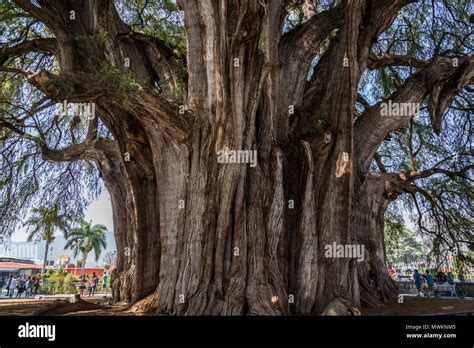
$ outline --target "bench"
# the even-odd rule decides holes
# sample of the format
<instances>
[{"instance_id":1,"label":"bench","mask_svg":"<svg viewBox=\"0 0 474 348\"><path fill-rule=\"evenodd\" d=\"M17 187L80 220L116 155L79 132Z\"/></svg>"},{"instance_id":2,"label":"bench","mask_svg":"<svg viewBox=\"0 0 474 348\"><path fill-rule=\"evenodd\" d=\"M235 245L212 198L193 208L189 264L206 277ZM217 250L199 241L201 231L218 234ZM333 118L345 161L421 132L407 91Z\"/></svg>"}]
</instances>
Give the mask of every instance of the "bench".
<instances>
[{"instance_id":1,"label":"bench","mask_svg":"<svg viewBox=\"0 0 474 348\"><path fill-rule=\"evenodd\" d=\"M450 296L457 296L456 290L456 286L455 284L451 285L447 282L440 285L439 284L435 284L435 289L436 289L440 292L450 292Z\"/></svg>"}]
</instances>

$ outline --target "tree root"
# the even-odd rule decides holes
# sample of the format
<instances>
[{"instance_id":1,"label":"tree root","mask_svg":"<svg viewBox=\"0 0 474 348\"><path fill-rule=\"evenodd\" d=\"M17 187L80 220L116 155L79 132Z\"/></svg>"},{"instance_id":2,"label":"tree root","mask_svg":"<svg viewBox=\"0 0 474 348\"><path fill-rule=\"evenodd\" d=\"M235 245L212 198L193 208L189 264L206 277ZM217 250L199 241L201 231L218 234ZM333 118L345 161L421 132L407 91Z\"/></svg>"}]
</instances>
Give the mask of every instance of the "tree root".
<instances>
[{"instance_id":1,"label":"tree root","mask_svg":"<svg viewBox=\"0 0 474 348\"><path fill-rule=\"evenodd\" d=\"M360 316L361 314L360 310L355 307L351 306L347 300L340 298L336 298L326 306L324 310L321 315L326 316Z\"/></svg>"},{"instance_id":2,"label":"tree root","mask_svg":"<svg viewBox=\"0 0 474 348\"><path fill-rule=\"evenodd\" d=\"M155 309L156 311L156 305L155 307L156 300L154 292L141 300L134 304L130 307L130 312L137 313L149 313L154 312Z\"/></svg>"},{"instance_id":3,"label":"tree root","mask_svg":"<svg viewBox=\"0 0 474 348\"><path fill-rule=\"evenodd\" d=\"M51 304L32 313L31 316L48 315L62 315L68 313L81 311L94 310L105 309L110 307L82 300L78 295L75 295L74 298L61 300L56 300Z\"/></svg>"}]
</instances>

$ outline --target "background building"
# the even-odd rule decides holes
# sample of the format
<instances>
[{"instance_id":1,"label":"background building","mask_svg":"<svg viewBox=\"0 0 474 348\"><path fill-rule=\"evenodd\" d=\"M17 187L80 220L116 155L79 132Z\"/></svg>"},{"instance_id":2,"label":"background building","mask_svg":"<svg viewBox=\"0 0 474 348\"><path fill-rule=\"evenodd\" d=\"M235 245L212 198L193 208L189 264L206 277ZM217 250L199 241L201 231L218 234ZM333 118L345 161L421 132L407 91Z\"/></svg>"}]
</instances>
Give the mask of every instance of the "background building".
<instances>
[{"instance_id":1,"label":"background building","mask_svg":"<svg viewBox=\"0 0 474 348\"><path fill-rule=\"evenodd\" d=\"M8 277L10 273L17 275L21 274L29 276L33 274L40 273L42 266L33 262L33 261L14 258L0 258L0 278L4 278Z\"/></svg>"}]
</instances>

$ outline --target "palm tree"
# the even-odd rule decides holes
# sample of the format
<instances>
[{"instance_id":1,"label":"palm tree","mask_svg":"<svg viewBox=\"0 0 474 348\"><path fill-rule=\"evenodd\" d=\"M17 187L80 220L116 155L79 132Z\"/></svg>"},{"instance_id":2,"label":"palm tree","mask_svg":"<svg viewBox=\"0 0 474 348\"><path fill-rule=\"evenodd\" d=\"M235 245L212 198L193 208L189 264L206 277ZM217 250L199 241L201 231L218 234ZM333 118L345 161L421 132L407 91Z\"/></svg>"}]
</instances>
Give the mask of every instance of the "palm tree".
<instances>
[{"instance_id":1,"label":"palm tree","mask_svg":"<svg viewBox=\"0 0 474 348\"><path fill-rule=\"evenodd\" d=\"M24 226L30 226L34 228L29 232L27 240L29 242L40 239L45 240L45 250L42 269L42 273L44 273L46 268L48 251L50 245L54 238L54 232L58 229L65 232L69 227L70 215L60 213L58 204L56 204L50 208L43 206L31 210L32 215L24 224Z\"/></svg>"},{"instance_id":2,"label":"palm tree","mask_svg":"<svg viewBox=\"0 0 474 348\"><path fill-rule=\"evenodd\" d=\"M92 225L92 222L82 221L79 227L72 229L65 234L66 244L64 248L73 250L74 256L77 259L78 253L82 253L82 266L80 275L83 275L87 257L91 251L94 251L96 262L99 258L102 250L106 248L106 241L105 232L107 232L107 228L103 225L99 224Z\"/></svg>"}]
</instances>

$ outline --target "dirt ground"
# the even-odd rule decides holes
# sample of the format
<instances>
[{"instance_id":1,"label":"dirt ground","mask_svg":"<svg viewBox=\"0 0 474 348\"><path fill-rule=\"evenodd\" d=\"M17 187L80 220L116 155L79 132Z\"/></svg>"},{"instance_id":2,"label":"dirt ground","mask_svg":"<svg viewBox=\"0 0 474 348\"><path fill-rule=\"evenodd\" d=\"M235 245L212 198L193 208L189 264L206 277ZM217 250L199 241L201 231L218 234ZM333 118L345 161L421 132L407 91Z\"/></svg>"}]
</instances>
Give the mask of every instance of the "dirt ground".
<instances>
[{"instance_id":1,"label":"dirt ground","mask_svg":"<svg viewBox=\"0 0 474 348\"><path fill-rule=\"evenodd\" d=\"M362 315L370 316L379 315L383 316L414 315L432 315L461 314L474 313L474 300L444 299L430 299L424 298L406 297L403 304L396 303L392 305L380 308L362 308ZM0 300L0 316L22 316L31 315L35 312L45 307L52 305L56 299L44 299L40 300L26 299L19 300L11 299ZM95 310L86 310L64 314L70 316L135 316L140 314L130 312L125 304L114 304L111 308ZM89 299L85 298L86 301L95 303L97 300Z\"/></svg>"},{"instance_id":2,"label":"dirt ground","mask_svg":"<svg viewBox=\"0 0 474 348\"><path fill-rule=\"evenodd\" d=\"M400 316L427 315L466 314L469 312L474 315L474 300L446 299L411 297L405 297L402 303L397 303L381 308L362 308L362 315L370 316L373 315Z\"/></svg>"},{"instance_id":3,"label":"dirt ground","mask_svg":"<svg viewBox=\"0 0 474 348\"><path fill-rule=\"evenodd\" d=\"M19 300L15 299L4 299L0 300L0 316L24 316L31 315L35 312L40 310L53 304L59 299L57 298L49 298L38 300L30 299L23 299ZM136 313L128 312L128 307L123 304L117 304L112 307L113 308L97 310L88 310L77 312L68 313L62 315L101 316L131 315L137 315ZM84 298L85 301L95 303L98 299L90 299Z\"/></svg>"}]
</instances>

